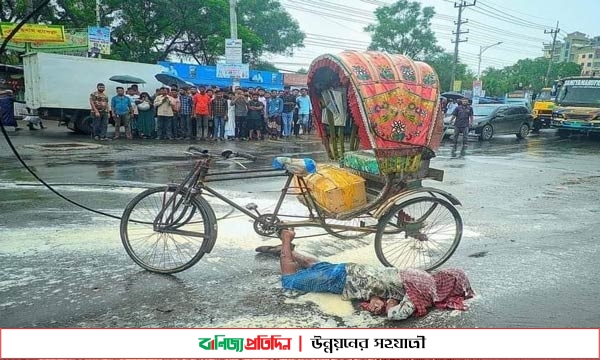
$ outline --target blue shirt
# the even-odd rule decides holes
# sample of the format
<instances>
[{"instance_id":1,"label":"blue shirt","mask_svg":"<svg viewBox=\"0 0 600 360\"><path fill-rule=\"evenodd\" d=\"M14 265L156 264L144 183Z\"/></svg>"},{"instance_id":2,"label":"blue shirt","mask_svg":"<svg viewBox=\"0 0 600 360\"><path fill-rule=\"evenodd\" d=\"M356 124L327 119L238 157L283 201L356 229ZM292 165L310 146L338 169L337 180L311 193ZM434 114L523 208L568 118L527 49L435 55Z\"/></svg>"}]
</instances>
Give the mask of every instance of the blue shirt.
<instances>
[{"instance_id":1,"label":"blue shirt","mask_svg":"<svg viewBox=\"0 0 600 360\"><path fill-rule=\"evenodd\" d=\"M299 96L295 99L299 109L298 114L303 115L308 115L312 111L312 107L311 103L310 98L307 94L306 96Z\"/></svg>"},{"instance_id":2,"label":"blue shirt","mask_svg":"<svg viewBox=\"0 0 600 360\"><path fill-rule=\"evenodd\" d=\"M283 111L284 103L283 104L283 99L279 97L275 98L269 98L267 101L267 114L268 116L281 115Z\"/></svg>"},{"instance_id":3,"label":"blue shirt","mask_svg":"<svg viewBox=\"0 0 600 360\"><path fill-rule=\"evenodd\" d=\"M132 105L131 103L131 99L125 95L121 96L115 95L111 100L111 108L114 113L118 115L128 114L131 110Z\"/></svg>"}]
</instances>

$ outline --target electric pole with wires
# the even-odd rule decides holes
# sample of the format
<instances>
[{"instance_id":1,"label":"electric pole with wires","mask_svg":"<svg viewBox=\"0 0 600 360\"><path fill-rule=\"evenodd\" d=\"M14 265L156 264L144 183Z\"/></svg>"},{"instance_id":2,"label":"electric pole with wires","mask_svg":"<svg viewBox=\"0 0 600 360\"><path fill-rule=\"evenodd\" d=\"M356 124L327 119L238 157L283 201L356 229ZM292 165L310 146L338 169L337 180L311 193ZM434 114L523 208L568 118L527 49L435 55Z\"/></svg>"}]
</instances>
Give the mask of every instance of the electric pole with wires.
<instances>
[{"instance_id":1,"label":"electric pole with wires","mask_svg":"<svg viewBox=\"0 0 600 360\"><path fill-rule=\"evenodd\" d=\"M549 60L548 66L546 74L544 81L544 86L548 86L549 78L552 65L552 64L554 60L554 55L556 43L556 39L557 35L560 31L559 27L559 23L557 20L556 28L554 29L548 30L544 30L545 35L546 34L550 34L554 37L553 38Z\"/></svg>"},{"instance_id":2,"label":"electric pole with wires","mask_svg":"<svg viewBox=\"0 0 600 360\"><path fill-rule=\"evenodd\" d=\"M452 31L456 38L452 41L455 45L454 54L454 59L452 67L451 79L450 90L454 90L454 83L456 79L456 71L458 60L459 47L459 43L468 41L468 38L464 39L460 39L460 35L464 34L469 33L468 29L465 31L461 31L461 25L468 23L468 20L462 20L462 12L466 7L475 6L477 0L475 0L471 3L461 0L459 3L454 2L454 7L458 9L458 18L455 24L457 26L456 31Z\"/></svg>"}]
</instances>

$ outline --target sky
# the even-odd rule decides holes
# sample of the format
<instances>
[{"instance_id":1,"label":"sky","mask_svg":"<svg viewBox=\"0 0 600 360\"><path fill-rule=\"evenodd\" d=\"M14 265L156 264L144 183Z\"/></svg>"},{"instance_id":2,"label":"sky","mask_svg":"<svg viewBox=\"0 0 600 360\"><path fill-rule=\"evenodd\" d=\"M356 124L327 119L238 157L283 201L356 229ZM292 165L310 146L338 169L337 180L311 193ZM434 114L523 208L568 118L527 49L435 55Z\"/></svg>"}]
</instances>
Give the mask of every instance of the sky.
<instances>
[{"instance_id":1,"label":"sky","mask_svg":"<svg viewBox=\"0 0 600 360\"><path fill-rule=\"evenodd\" d=\"M459 43L459 59L475 73L477 73L479 53L482 47L502 42L483 51L482 55L481 70L491 67L500 68L511 65L520 59L541 57L543 44L552 42L552 36L543 32L555 28L558 20L560 30L556 40L560 40L567 34L577 31L585 33L591 37L600 35L597 16L600 0L477 0L475 6L467 7L463 12L463 19L468 19L468 23L462 25L461 31L469 29L469 34L463 34L461 38L469 41ZM301 68L308 68L312 60L318 56L327 53L337 53L347 49L366 50L370 41L370 34L362 30L370 23L375 23L374 11L378 6L393 3L393 0L279 0L284 7L299 24L302 31L306 34L305 47L294 51L294 56L273 56L267 59L283 70L296 71ZM434 7L436 14L432 22L432 28L436 34L439 46L450 52L454 52L453 33L459 9L454 7L455 1L449 0L418 0L422 5ZM467 4L474 0L465 0Z\"/></svg>"}]
</instances>

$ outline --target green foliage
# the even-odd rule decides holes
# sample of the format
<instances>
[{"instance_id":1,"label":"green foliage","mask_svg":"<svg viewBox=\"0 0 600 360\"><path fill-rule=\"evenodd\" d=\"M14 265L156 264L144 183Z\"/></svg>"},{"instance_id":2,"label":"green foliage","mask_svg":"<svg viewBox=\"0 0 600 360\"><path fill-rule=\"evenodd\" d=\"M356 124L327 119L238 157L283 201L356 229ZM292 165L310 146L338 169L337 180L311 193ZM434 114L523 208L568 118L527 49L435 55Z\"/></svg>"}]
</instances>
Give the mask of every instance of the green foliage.
<instances>
[{"instance_id":1,"label":"green foliage","mask_svg":"<svg viewBox=\"0 0 600 360\"><path fill-rule=\"evenodd\" d=\"M13 51L8 50L4 53L0 55L0 64L14 65L18 65L20 62L19 54Z\"/></svg>"},{"instance_id":2,"label":"green foliage","mask_svg":"<svg viewBox=\"0 0 600 360\"><path fill-rule=\"evenodd\" d=\"M0 21L5 22L17 22L23 19L28 12L28 0L0 0ZM56 7L52 6L47 6L40 13L31 20L36 23L50 22L56 18ZM40 4L43 0L31 0L34 8Z\"/></svg>"},{"instance_id":3,"label":"green foliage","mask_svg":"<svg viewBox=\"0 0 600 360\"><path fill-rule=\"evenodd\" d=\"M278 72L279 70L275 65L267 61L263 60L259 60L250 64L250 69L267 71Z\"/></svg>"},{"instance_id":4,"label":"green foliage","mask_svg":"<svg viewBox=\"0 0 600 360\"><path fill-rule=\"evenodd\" d=\"M110 58L131 61L153 63L175 56L205 64L214 64L219 56L224 55L224 40L230 37L229 12L229 0L101 0L101 26L113 25L111 52ZM285 10L277 0L245 0L238 3L238 37L243 40L243 60L254 65L264 53L291 54L294 48L302 47L305 35L301 32L298 24ZM60 24L72 28L83 28L96 24L95 0L54 0L35 21ZM26 0L0 0L0 15L3 21L17 21L23 18L26 12ZM42 0L33 0L34 5Z\"/></svg>"},{"instance_id":5,"label":"green foliage","mask_svg":"<svg viewBox=\"0 0 600 360\"><path fill-rule=\"evenodd\" d=\"M431 55L425 58L424 61L433 67L438 75L442 92L445 91L450 91L449 84L451 83L452 75L452 65L454 61L454 55L450 53L440 53ZM465 64L458 62L456 69L456 75L455 80L459 80L462 81L462 86L465 90L471 88L472 82L475 77L473 73L469 70Z\"/></svg>"},{"instance_id":6,"label":"green foliage","mask_svg":"<svg viewBox=\"0 0 600 360\"><path fill-rule=\"evenodd\" d=\"M533 59L522 59L518 61L514 65L505 67L501 69L489 68L482 72L482 77L483 85L487 95L502 96L506 93L512 91L522 88L527 88L537 92L544 87L544 82L548 66L548 59L540 58ZM552 66L548 84L551 84L553 80L567 76L575 76L580 74L581 70L580 64L572 63L554 63Z\"/></svg>"},{"instance_id":7,"label":"green foliage","mask_svg":"<svg viewBox=\"0 0 600 360\"><path fill-rule=\"evenodd\" d=\"M291 55L294 48L303 47L303 42L305 38L305 34L300 30L298 22L290 16L278 1L272 0L246 0L238 2L238 23L262 40L262 47L250 52L255 56L259 55L263 52L275 53L287 55Z\"/></svg>"},{"instance_id":8,"label":"green foliage","mask_svg":"<svg viewBox=\"0 0 600 360\"><path fill-rule=\"evenodd\" d=\"M114 40L115 57L125 60L154 63L175 56L205 64L214 64L219 56L224 54L224 40L230 37L229 10L229 2L225 0L104 0L110 7L109 18L120 23L114 30ZM243 42L243 60L253 65L264 52L281 53L289 53L293 47L302 46L304 35L300 30L298 25L281 6L277 0L242 1L237 11L238 17L238 36Z\"/></svg>"},{"instance_id":9,"label":"green foliage","mask_svg":"<svg viewBox=\"0 0 600 360\"><path fill-rule=\"evenodd\" d=\"M375 50L384 51L394 54L403 54L414 59L419 59L443 51L437 44L437 40L434 33L431 29L431 21L435 13L434 7L421 7L421 3L405 0L400 0L395 3L377 8L375 12L377 20L377 24L372 24L365 27L365 31L372 33L371 43L368 50Z\"/></svg>"}]
</instances>

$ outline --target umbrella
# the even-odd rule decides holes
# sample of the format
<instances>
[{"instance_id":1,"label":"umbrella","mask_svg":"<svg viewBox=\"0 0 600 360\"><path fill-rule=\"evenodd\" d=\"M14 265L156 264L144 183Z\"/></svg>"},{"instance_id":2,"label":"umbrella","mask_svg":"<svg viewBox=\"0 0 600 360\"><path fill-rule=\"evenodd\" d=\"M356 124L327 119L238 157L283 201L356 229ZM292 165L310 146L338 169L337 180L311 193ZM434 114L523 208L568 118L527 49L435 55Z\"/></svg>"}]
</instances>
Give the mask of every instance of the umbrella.
<instances>
[{"instance_id":1,"label":"umbrella","mask_svg":"<svg viewBox=\"0 0 600 360\"><path fill-rule=\"evenodd\" d=\"M142 79L133 76L127 75L116 75L111 77L110 76L109 80L123 84L145 84L146 82Z\"/></svg>"},{"instance_id":2,"label":"umbrella","mask_svg":"<svg viewBox=\"0 0 600 360\"><path fill-rule=\"evenodd\" d=\"M440 95L444 97L446 97L444 98L455 100L467 98L465 96L459 93L448 91L450 92L445 92Z\"/></svg>"},{"instance_id":3,"label":"umbrella","mask_svg":"<svg viewBox=\"0 0 600 360\"><path fill-rule=\"evenodd\" d=\"M181 78L177 77L177 76L166 73L160 73L155 75L155 78L160 82L165 85L170 86L174 84L181 88L185 87L194 86L194 84L190 82L186 81Z\"/></svg>"}]
</instances>

